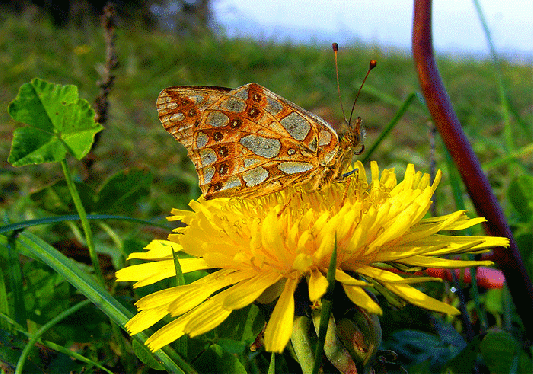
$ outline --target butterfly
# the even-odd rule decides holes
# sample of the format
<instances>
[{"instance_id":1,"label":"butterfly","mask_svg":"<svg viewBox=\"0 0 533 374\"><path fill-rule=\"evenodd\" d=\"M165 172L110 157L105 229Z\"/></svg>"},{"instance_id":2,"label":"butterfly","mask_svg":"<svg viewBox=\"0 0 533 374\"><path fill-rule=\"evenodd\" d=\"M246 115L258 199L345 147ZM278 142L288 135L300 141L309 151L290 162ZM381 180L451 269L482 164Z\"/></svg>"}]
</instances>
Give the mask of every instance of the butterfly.
<instances>
[{"instance_id":1,"label":"butterfly","mask_svg":"<svg viewBox=\"0 0 533 374\"><path fill-rule=\"evenodd\" d=\"M189 157L193 162L198 174L201 191L206 199L221 197L255 197L282 190L288 186L308 184L313 188L319 188L328 183L342 178L342 173L351 161L353 155L362 149L361 118L357 119L344 135L340 137L328 122L254 82L234 89L212 86L179 86L163 89L156 102L159 118L165 129L187 148Z\"/></svg>"}]
</instances>

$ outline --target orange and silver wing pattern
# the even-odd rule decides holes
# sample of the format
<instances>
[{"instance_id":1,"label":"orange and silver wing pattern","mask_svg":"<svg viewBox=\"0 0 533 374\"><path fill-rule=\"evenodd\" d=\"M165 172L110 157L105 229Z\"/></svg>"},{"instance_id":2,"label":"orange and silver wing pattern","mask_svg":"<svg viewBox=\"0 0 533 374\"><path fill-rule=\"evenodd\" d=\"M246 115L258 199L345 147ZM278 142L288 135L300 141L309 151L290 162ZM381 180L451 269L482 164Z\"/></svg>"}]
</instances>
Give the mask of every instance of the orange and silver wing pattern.
<instances>
[{"instance_id":1,"label":"orange and silver wing pattern","mask_svg":"<svg viewBox=\"0 0 533 374\"><path fill-rule=\"evenodd\" d=\"M170 87L161 92L157 101L159 117L165 129L186 147L198 173L200 188L206 198L237 196L258 196L283 189L287 186L311 182L317 185L338 176L334 165L339 156L339 139L336 132L326 121L288 101L259 85L251 83L232 90L218 87Z\"/></svg>"}]
</instances>

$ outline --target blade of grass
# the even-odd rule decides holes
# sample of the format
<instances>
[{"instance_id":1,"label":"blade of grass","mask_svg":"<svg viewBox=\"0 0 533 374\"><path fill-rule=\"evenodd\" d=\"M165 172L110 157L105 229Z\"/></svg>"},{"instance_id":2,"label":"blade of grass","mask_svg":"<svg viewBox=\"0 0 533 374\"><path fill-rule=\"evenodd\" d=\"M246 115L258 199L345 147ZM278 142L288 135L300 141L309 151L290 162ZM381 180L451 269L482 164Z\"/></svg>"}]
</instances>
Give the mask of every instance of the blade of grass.
<instances>
[{"instance_id":1,"label":"blade of grass","mask_svg":"<svg viewBox=\"0 0 533 374\"><path fill-rule=\"evenodd\" d=\"M0 271L0 314L11 315L9 309L8 290L8 286L6 282L6 278L4 276L5 271ZM2 320L0 320L0 330L9 331L9 326Z\"/></svg>"},{"instance_id":2,"label":"blade of grass","mask_svg":"<svg viewBox=\"0 0 533 374\"><path fill-rule=\"evenodd\" d=\"M31 233L24 232L17 237L18 242L29 250L36 257L51 267L60 274L79 291L89 299L111 319L119 326L123 328L128 320L133 316L126 308L110 295L108 291L97 283L94 278L79 269L75 263L44 241ZM174 352L170 348L166 348L152 353L170 373L195 373L194 369ZM138 333L133 338L144 344L144 341L149 337L144 333Z\"/></svg>"},{"instance_id":3,"label":"blade of grass","mask_svg":"<svg viewBox=\"0 0 533 374\"><path fill-rule=\"evenodd\" d=\"M43 334L47 332L51 328L69 316L90 303L90 300L85 300L64 311L48 322L35 332L30 338L28 342L22 351L20 356L15 370L15 374L21 374L24 367L25 362L29 355L30 351L39 340ZM101 369L109 373L111 373L109 370L96 363L84 358L83 362L86 362L94 364Z\"/></svg>"},{"instance_id":4,"label":"blade of grass","mask_svg":"<svg viewBox=\"0 0 533 374\"><path fill-rule=\"evenodd\" d=\"M503 76L502 74L498 56L494 45L489 27L480 4L478 0L472 0L474 4L478 17L480 21L489 47L499 91L501 105L502 107L502 113L504 125L504 134L506 147L508 152L514 151L514 142L512 128L510 122L510 116L509 103L507 91L503 81Z\"/></svg>"},{"instance_id":5,"label":"blade of grass","mask_svg":"<svg viewBox=\"0 0 533 374\"><path fill-rule=\"evenodd\" d=\"M496 168L503 165L506 165L520 158L524 158L528 156L533 153L533 142L528 145L520 148L512 152L508 153L504 156L486 163L482 165L483 169L486 171ZM524 171L528 172L527 170Z\"/></svg>"},{"instance_id":6,"label":"blade of grass","mask_svg":"<svg viewBox=\"0 0 533 374\"><path fill-rule=\"evenodd\" d=\"M181 286L186 284L179 260L178 254L174 250L172 247L172 252L174 264L176 275L174 279L175 286ZM181 337L176 341L176 349L179 354L183 357L187 357L188 353L188 337L185 335Z\"/></svg>"},{"instance_id":7,"label":"blade of grass","mask_svg":"<svg viewBox=\"0 0 533 374\"><path fill-rule=\"evenodd\" d=\"M413 101L416 96L416 93L411 93L406 99L401 106L393 118L382 132L378 138L366 153L362 160L364 165L371 157L373 153L387 136L388 136L391 131L403 116Z\"/></svg>"},{"instance_id":8,"label":"blade of grass","mask_svg":"<svg viewBox=\"0 0 533 374\"><path fill-rule=\"evenodd\" d=\"M80 217L77 215L62 215L64 216L48 217L32 220L28 220L21 222L0 226L0 234L12 231L24 229L29 227L66 221L79 221ZM129 217L103 214L96 215L87 215L87 220L115 220L130 221L136 223L163 228L170 231L173 228L167 224L156 223L156 222Z\"/></svg>"},{"instance_id":9,"label":"blade of grass","mask_svg":"<svg viewBox=\"0 0 533 374\"><path fill-rule=\"evenodd\" d=\"M381 90L373 87L367 83L364 88L365 93L373 94L380 102L394 106L401 107L405 101L400 100L396 97L385 93ZM427 112L424 108L418 107L413 106L408 109L408 111L423 116L427 116Z\"/></svg>"},{"instance_id":10,"label":"blade of grass","mask_svg":"<svg viewBox=\"0 0 533 374\"><path fill-rule=\"evenodd\" d=\"M23 279L22 270L19 258L19 252L16 248L16 244L17 236L21 233L18 231L13 231L7 238L7 267L10 271L7 271L10 288L13 294L13 309L9 311L8 315L12 315L15 321L25 327L27 323L26 308L23 289Z\"/></svg>"}]
</instances>

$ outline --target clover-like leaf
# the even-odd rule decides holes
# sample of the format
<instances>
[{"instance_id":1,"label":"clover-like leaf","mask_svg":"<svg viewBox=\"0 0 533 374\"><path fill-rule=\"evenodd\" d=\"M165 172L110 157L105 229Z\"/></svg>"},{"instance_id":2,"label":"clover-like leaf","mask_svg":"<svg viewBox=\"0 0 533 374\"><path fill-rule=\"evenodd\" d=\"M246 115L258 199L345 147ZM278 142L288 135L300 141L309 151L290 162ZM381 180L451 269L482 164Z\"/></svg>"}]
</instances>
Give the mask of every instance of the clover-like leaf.
<instances>
[{"instance_id":1,"label":"clover-like leaf","mask_svg":"<svg viewBox=\"0 0 533 374\"><path fill-rule=\"evenodd\" d=\"M20 88L17 97L10 103L8 111L12 118L27 125L14 131L12 145L8 161L15 166L19 166L49 162L58 162L64 159L67 153L71 153L78 159L83 158L90 150L96 133L104 128L94 120L94 111L87 101L79 98L77 87L71 85L63 86L54 84L38 79L34 79L29 83L23 84Z\"/></svg>"}]
</instances>

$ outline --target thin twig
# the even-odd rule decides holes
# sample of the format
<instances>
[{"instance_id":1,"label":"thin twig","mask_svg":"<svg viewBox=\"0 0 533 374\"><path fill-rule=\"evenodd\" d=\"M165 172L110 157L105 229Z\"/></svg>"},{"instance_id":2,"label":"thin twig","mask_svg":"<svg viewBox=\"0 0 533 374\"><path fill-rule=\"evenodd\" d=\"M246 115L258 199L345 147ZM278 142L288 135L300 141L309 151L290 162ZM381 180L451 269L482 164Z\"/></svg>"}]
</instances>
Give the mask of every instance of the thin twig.
<instances>
[{"instance_id":1,"label":"thin twig","mask_svg":"<svg viewBox=\"0 0 533 374\"><path fill-rule=\"evenodd\" d=\"M100 72L101 78L97 83L100 89L99 94L95 99L94 103L95 115L95 122L103 125L107 122L109 107L108 97L114 83L115 76L112 72L119 67L119 63L115 48L116 32L115 34L116 16L115 8L112 3L108 3L104 8L104 13L102 17L102 25L104 32L104 38L106 46L106 58L103 70ZM90 175L91 167L95 160L95 157L93 152L99 142L102 132L96 134L91 151L84 159L83 163Z\"/></svg>"},{"instance_id":2,"label":"thin twig","mask_svg":"<svg viewBox=\"0 0 533 374\"><path fill-rule=\"evenodd\" d=\"M488 234L507 237L510 241L510 248L495 248L491 258L504 273L510 291L518 313L522 319L528 338L533 341L533 287L520 256L517 246L498 201L494 195L489 183L469 142L465 135L453 109L441 79L434 56L431 34L431 0L415 0L412 43L413 54L421 87L430 113L462 177L464 183L479 216L484 216L487 220L485 227Z\"/></svg>"},{"instance_id":3,"label":"thin twig","mask_svg":"<svg viewBox=\"0 0 533 374\"><path fill-rule=\"evenodd\" d=\"M104 124L107 122L109 105L108 100L108 96L114 83L115 75L111 72L118 67L118 58L115 49L115 41L116 37L115 30L115 8L113 4L109 3L104 7L104 14L102 20L102 26L104 30L104 36L106 47L106 59L103 71L101 73L101 79L98 83L101 92L95 100L95 121L100 124Z\"/></svg>"}]
</instances>

